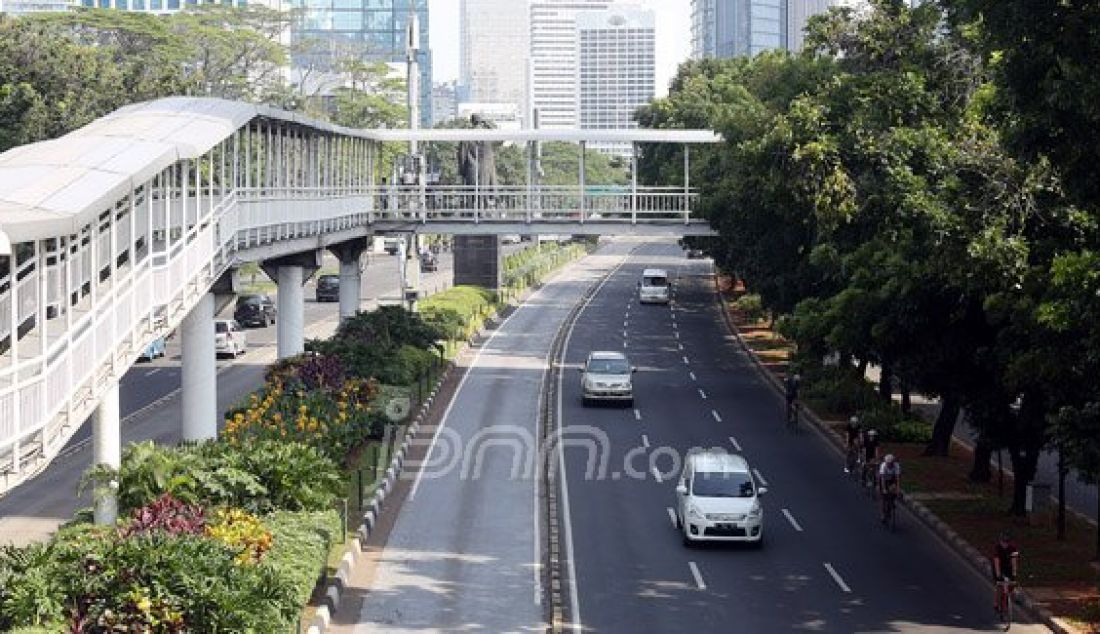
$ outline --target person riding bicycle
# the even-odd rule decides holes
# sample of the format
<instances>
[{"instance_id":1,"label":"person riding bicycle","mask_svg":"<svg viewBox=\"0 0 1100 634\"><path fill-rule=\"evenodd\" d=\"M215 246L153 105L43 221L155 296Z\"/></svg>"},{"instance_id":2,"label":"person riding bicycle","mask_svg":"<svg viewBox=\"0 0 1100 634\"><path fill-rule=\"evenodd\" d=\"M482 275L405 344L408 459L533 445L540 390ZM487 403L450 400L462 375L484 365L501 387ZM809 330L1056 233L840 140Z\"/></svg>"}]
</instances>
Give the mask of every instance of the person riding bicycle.
<instances>
[{"instance_id":1,"label":"person riding bicycle","mask_svg":"<svg viewBox=\"0 0 1100 634\"><path fill-rule=\"evenodd\" d=\"M861 441L862 462L860 482L870 485L872 482L872 477L873 471L878 461L879 442L877 435L877 430L872 428L864 430Z\"/></svg>"},{"instance_id":2,"label":"person riding bicycle","mask_svg":"<svg viewBox=\"0 0 1100 634\"><path fill-rule=\"evenodd\" d=\"M901 470L900 463L893 454L886 454L878 471L878 484L881 497L881 521L886 524L887 518L887 507L895 502L900 490L900 476Z\"/></svg>"},{"instance_id":3,"label":"person riding bicycle","mask_svg":"<svg viewBox=\"0 0 1100 634\"><path fill-rule=\"evenodd\" d=\"M847 462L844 469L845 473L850 473L858 461L859 452L861 447L862 431L862 427L858 416L853 415L850 418L846 427Z\"/></svg>"},{"instance_id":4,"label":"person riding bicycle","mask_svg":"<svg viewBox=\"0 0 1100 634\"><path fill-rule=\"evenodd\" d=\"M994 582L1008 581L1013 582L1017 579L1019 563L1019 551L1008 532L1002 532L994 545L991 561ZM1001 586L995 584L994 605L994 610L998 612Z\"/></svg>"}]
</instances>

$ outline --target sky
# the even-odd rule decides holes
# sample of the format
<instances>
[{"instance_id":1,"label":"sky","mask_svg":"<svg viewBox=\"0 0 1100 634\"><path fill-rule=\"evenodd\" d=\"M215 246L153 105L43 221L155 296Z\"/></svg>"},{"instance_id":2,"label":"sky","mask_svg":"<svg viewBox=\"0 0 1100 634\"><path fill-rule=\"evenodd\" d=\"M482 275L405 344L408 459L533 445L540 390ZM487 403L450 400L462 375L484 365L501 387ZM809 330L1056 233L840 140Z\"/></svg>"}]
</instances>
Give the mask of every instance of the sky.
<instances>
[{"instance_id":1,"label":"sky","mask_svg":"<svg viewBox=\"0 0 1100 634\"><path fill-rule=\"evenodd\" d=\"M669 82L674 75L680 62L688 58L690 51L690 0L633 0L622 4L642 5L654 10L656 14L657 63L656 73L658 96L665 96ZM458 19L459 0L429 0L430 22L430 40L433 53L433 79L437 82L455 80L458 76L458 56L459 42Z\"/></svg>"}]
</instances>

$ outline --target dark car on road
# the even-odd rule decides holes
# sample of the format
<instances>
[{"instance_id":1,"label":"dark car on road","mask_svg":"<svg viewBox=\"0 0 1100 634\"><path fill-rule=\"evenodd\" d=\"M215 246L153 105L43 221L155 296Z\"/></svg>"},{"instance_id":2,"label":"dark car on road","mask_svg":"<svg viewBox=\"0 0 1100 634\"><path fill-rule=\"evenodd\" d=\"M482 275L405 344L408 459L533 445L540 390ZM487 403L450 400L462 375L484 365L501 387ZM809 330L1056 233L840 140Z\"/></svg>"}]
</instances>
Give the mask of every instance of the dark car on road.
<instances>
[{"instance_id":1,"label":"dark car on road","mask_svg":"<svg viewBox=\"0 0 1100 634\"><path fill-rule=\"evenodd\" d=\"M243 326L265 327L275 323L277 311L275 304L270 296L261 294L251 294L238 296L234 312L234 319Z\"/></svg>"},{"instance_id":2,"label":"dark car on road","mask_svg":"<svg viewBox=\"0 0 1100 634\"><path fill-rule=\"evenodd\" d=\"M338 275L323 275L318 278L316 286L316 302L335 302L339 300L339 285L340 279Z\"/></svg>"}]
</instances>

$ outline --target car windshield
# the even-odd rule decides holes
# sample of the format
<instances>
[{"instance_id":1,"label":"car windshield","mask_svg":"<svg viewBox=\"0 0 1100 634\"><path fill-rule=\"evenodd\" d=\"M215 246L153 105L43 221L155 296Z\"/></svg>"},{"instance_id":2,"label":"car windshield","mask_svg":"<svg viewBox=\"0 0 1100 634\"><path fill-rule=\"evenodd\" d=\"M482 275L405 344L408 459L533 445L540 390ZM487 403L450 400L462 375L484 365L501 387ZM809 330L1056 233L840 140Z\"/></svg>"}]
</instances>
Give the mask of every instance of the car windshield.
<instances>
[{"instance_id":1,"label":"car windshield","mask_svg":"<svg viewBox=\"0 0 1100 634\"><path fill-rule=\"evenodd\" d=\"M643 285L649 287L665 287L667 284L667 278L663 277L655 276L647 276L643 278Z\"/></svg>"},{"instance_id":2,"label":"car windshield","mask_svg":"<svg viewBox=\"0 0 1100 634\"><path fill-rule=\"evenodd\" d=\"M242 306L251 306L249 307L260 306L262 303L262 298L258 296L245 296L238 299L238 304Z\"/></svg>"},{"instance_id":3,"label":"car windshield","mask_svg":"<svg viewBox=\"0 0 1100 634\"><path fill-rule=\"evenodd\" d=\"M629 363L624 359L592 359L588 361L587 372L595 374L629 374L631 370Z\"/></svg>"},{"instance_id":4,"label":"car windshield","mask_svg":"<svg viewBox=\"0 0 1100 634\"><path fill-rule=\"evenodd\" d=\"M335 276L323 276L319 278L318 285L323 286L336 286L339 282L339 278Z\"/></svg>"},{"instance_id":5,"label":"car windshield","mask_svg":"<svg viewBox=\"0 0 1100 634\"><path fill-rule=\"evenodd\" d=\"M753 481L747 473L715 472L697 472L692 483L692 495L702 497L749 498L753 497L754 491Z\"/></svg>"}]
</instances>

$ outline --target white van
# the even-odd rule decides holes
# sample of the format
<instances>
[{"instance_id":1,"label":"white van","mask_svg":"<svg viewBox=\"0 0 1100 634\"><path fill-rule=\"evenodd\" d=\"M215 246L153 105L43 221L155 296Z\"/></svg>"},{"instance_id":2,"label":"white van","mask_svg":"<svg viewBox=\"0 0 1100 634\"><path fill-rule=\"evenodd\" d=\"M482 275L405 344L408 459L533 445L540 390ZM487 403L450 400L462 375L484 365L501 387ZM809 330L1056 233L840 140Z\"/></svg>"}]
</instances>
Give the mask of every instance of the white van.
<instances>
[{"instance_id":1,"label":"white van","mask_svg":"<svg viewBox=\"0 0 1100 634\"><path fill-rule=\"evenodd\" d=\"M702 541L733 541L763 544L763 510L759 498L768 490L764 487L757 487L747 463L742 456L721 452L710 451L690 454L676 488L676 522L686 546Z\"/></svg>"},{"instance_id":2,"label":"white van","mask_svg":"<svg viewBox=\"0 0 1100 634\"><path fill-rule=\"evenodd\" d=\"M670 284L667 271L660 269L645 269L642 274L642 278L638 285L640 303L657 303L668 304L670 300Z\"/></svg>"}]
</instances>

